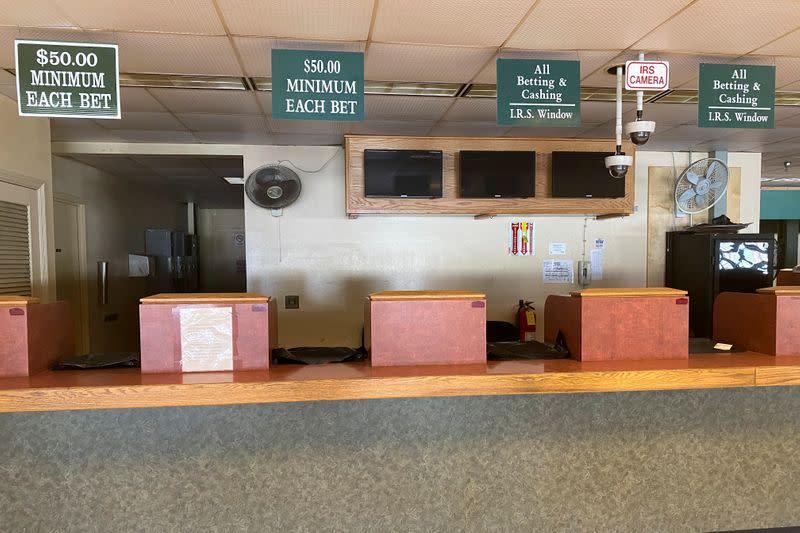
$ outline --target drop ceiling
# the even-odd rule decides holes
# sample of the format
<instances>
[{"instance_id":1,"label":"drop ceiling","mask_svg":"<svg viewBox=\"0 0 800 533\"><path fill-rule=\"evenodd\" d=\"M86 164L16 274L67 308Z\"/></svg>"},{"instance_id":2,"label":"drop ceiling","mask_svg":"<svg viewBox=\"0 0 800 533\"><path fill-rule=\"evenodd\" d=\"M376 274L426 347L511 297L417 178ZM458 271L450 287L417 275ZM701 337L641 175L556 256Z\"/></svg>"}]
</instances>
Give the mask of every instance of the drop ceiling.
<instances>
[{"instance_id":1,"label":"drop ceiling","mask_svg":"<svg viewBox=\"0 0 800 533\"><path fill-rule=\"evenodd\" d=\"M365 51L365 79L374 81L494 84L494 62L497 57L538 57L580 60L583 87L612 87L614 82L605 67L633 57L639 50L671 62L673 89L696 89L698 66L702 61L776 65L778 91L800 91L800 2L794 0L633 0L472 0L0 0L0 69L14 67L13 40L19 38L119 43L122 73L267 78L271 75L270 52L274 47ZM339 144L344 133L483 135L526 136L536 134L571 138L610 137L613 133L613 104L584 101L582 127L537 129L498 127L494 118L494 99L366 94L364 123L289 122L271 118L271 93L260 91L126 87L122 89L123 120L52 120L53 141L95 141L254 144ZM762 131L697 128L695 104L648 104L645 115L657 119L657 132L647 149L704 150L719 148L764 152L764 174L786 177L783 162L798 155L795 168L800 168L800 106L777 107L775 130ZM15 98L14 76L0 70L0 94ZM626 103L626 117L632 116L632 106ZM800 176L800 170L791 170L787 174Z\"/></svg>"}]
</instances>

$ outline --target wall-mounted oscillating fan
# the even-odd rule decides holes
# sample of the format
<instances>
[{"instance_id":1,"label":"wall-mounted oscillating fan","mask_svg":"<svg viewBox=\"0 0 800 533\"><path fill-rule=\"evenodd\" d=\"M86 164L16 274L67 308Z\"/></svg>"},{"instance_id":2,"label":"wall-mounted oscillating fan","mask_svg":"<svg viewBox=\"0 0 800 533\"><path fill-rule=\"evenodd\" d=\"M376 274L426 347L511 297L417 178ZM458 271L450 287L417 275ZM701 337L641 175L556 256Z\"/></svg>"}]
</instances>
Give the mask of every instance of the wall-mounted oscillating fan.
<instances>
[{"instance_id":1,"label":"wall-mounted oscillating fan","mask_svg":"<svg viewBox=\"0 0 800 533\"><path fill-rule=\"evenodd\" d=\"M728 169L723 161L713 158L707 158L694 162L685 169L677 181L674 196L678 209L688 214L697 214L709 209L723 198L728 184Z\"/></svg>"},{"instance_id":2,"label":"wall-mounted oscillating fan","mask_svg":"<svg viewBox=\"0 0 800 533\"><path fill-rule=\"evenodd\" d=\"M249 199L258 206L274 210L273 214L277 215L281 214L281 210L295 202L301 193L302 185L300 179L296 173L287 167L278 165L265 165L253 171L248 177L245 183L245 191Z\"/></svg>"}]
</instances>

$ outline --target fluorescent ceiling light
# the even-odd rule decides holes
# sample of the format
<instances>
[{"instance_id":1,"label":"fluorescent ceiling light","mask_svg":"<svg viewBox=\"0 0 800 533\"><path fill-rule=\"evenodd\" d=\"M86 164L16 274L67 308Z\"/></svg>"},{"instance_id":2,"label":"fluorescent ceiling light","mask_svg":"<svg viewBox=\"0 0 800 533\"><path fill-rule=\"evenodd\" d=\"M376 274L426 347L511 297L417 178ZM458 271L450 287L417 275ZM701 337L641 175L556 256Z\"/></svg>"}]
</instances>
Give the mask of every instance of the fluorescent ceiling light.
<instances>
[{"instance_id":1,"label":"fluorescent ceiling light","mask_svg":"<svg viewBox=\"0 0 800 533\"><path fill-rule=\"evenodd\" d=\"M228 184L235 185L243 185L245 180L241 177L224 177L221 179L225 180Z\"/></svg>"},{"instance_id":2,"label":"fluorescent ceiling light","mask_svg":"<svg viewBox=\"0 0 800 533\"><path fill-rule=\"evenodd\" d=\"M143 74L129 73L127 74L120 74L120 85L127 87L166 88L205 89L228 90L247 90L243 78L228 76L204 76L182 75Z\"/></svg>"}]
</instances>

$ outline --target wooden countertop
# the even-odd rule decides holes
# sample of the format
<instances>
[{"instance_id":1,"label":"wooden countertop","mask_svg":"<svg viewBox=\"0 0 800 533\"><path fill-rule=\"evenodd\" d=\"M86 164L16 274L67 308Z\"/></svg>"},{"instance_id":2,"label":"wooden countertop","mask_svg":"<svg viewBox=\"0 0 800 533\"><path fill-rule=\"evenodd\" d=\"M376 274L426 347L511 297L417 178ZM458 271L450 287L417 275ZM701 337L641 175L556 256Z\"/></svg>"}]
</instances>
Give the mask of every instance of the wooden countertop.
<instances>
[{"instance_id":1,"label":"wooden countertop","mask_svg":"<svg viewBox=\"0 0 800 533\"><path fill-rule=\"evenodd\" d=\"M763 294L786 295L800 295L800 286L794 286L784 285L782 286L776 286L757 289L756 293Z\"/></svg>"},{"instance_id":2,"label":"wooden countertop","mask_svg":"<svg viewBox=\"0 0 800 533\"><path fill-rule=\"evenodd\" d=\"M139 299L142 304L198 304L219 303L268 303L271 297L255 293L162 293Z\"/></svg>"},{"instance_id":3,"label":"wooden countertop","mask_svg":"<svg viewBox=\"0 0 800 533\"><path fill-rule=\"evenodd\" d=\"M369 299L373 301L396 301L419 300L476 300L485 299L485 294L476 292L457 290L434 290L430 291L384 291L370 294Z\"/></svg>"},{"instance_id":4,"label":"wooden countertop","mask_svg":"<svg viewBox=\"0 0 800 533\"><path fill-rule=\"evenodd\" d=\"M35 297L22 296L12 295L0 295L0 305L7 306L25 306L31 304L35 304L39 303L39 299Z\"/></svg>"},{"instance_id":5,"label":"wooden countertop","mask_svg":"<svg viewBox=\"0 0 800 533\"><path fill-rule=\"evenodd\" d=\"M687 291L663 287L645 287L641 288L589 288L570 292L570 296L579 297L649 297L653 296L674 297L680 297L688 295Z\"/></svg>"},{"instance_id":6,"label":"wooden countertop","mask_svg":"<svg viewBox=\"0 0 800 533\"><path fill-rule=\"evenodd\" d=\"M141 374L138 369L48 371L28 378L0 378L0 412L4 412L215 405L388 398L501 395L721 388L786 385L800 385L800 356L777 357L749 352L733 354L711 354L693 355L687 360L581 362L571 360L542 360L491 362L484 365L433 367L403 367L371 368L367 362L323 365L276 365L269 371L172 374Z\"/></svg>"}]
</instances>

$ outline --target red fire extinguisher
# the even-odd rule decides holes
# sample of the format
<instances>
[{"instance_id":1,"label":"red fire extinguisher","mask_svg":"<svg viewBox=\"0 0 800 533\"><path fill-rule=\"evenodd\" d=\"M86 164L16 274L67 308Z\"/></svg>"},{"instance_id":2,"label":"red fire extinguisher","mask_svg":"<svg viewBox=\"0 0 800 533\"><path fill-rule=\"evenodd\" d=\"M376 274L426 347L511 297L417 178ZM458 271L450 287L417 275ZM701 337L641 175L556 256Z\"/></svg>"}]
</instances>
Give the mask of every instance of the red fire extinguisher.
<instances>
[{"instance_id":1,"label":"red fire extinguisher","mask_svg":"<svg viewBox=\"0 0 800 533\"><path fill-rule=\"evenodd\" d=\"M535 340L536 324L536 313L532 302L521 300L519 300L517 315L517 321L519 332L519 338L520 342L525 342Z\"/></svg>"}]
</instances>

